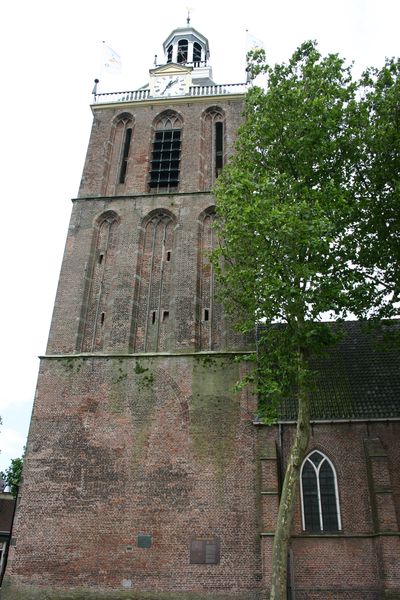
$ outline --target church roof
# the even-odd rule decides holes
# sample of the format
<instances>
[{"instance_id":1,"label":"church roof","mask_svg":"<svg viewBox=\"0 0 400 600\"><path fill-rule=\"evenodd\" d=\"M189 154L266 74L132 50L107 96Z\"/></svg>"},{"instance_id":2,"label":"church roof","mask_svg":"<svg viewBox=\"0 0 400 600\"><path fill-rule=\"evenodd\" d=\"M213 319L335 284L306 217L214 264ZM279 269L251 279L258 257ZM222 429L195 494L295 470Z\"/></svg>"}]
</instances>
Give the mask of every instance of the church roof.
<instances>
[{"instance_id":1,"label":"church roof","mask_svg":"<svg viewBox=\"0 0 400 600\"><path fill-rule=\"evenodd\" d=\"M324 356L314 359L312 367L317 373L316 387L311 396L311 420L387 419L400 417L400 351L399 344L389 343L382 331L371 331L358 321L344 322L345 336ZM296 403L293 398L286 401L281 408L280 421L294 421L297 415ZM395 327L400 334L400 323L396 323Z\"/></svg>"}]
</instances>

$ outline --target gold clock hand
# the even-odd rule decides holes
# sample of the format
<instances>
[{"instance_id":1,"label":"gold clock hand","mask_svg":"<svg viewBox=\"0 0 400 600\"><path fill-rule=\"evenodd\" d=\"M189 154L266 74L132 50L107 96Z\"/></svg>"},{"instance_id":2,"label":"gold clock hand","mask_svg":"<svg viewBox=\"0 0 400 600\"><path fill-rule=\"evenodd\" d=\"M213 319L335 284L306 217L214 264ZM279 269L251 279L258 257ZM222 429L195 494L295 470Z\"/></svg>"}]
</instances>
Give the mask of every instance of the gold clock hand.
<instances>
[{"instance_id":1,"label":"gold clock hand","mask_svg":"<svg viewBox=\"0 0 400 600\"><path fill-rule=\"evenodd\" d=\"M164 89L162 93L163 93L168 89L175 83L178 81L178 78L174 79L176 80L170 80Z\"/></svg>"}]
</instances>

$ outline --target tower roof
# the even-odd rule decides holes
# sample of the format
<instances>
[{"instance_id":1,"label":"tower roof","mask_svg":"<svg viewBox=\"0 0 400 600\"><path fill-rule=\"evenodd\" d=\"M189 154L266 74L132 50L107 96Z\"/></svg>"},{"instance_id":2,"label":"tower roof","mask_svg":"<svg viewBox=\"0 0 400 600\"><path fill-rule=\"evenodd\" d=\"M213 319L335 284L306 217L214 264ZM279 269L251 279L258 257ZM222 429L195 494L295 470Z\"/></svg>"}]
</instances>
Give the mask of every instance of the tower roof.
<instances>
[{"instance_id":1,"label":"tower roof","mask_svg":"<svg viewBox=\"0 0 400 600\"><path fill-rule=\"evenodd\" d=\"M169 35L164 42L163 45L164 52L168 51L167 50L168 46L179 40L184 38L193 41L198 41L205 50L206 56L208 59L209 55L209 44L208 39L195 29L189 25L174 29Z\"/></svg>"}]
</instances>

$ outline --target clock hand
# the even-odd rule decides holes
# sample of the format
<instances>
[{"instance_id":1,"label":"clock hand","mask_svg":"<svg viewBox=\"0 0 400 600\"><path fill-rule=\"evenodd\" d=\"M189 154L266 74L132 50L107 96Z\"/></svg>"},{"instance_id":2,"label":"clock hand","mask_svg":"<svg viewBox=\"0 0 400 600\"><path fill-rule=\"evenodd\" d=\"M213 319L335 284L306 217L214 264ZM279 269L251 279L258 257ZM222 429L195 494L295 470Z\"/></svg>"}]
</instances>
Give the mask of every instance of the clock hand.
<instances>
[{"instance_id":1,"label":"clock hand","mask_svg":"<svg viewBox=\"0 0 400 600\"><path fill-rule=\"evenodd\" d=\"M170 80L164 89L162 93L166 93L164 92L168 89L174 84L178 81L178 78L177 78L173 80Z\"/></svg>"}]
</instances>

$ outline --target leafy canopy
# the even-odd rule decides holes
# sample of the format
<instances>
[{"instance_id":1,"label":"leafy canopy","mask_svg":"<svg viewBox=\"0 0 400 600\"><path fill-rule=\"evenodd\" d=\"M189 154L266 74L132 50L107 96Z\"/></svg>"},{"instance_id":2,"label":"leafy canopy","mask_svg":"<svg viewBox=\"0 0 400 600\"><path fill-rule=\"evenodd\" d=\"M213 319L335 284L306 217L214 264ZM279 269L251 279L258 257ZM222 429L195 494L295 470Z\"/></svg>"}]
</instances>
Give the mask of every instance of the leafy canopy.
<instances>
[{"instance_id":1,"label":"leafy canopy","mask_svg":"<svg viewBox=\"0 0 400 600\"><path fill-rule=\"evenodd\" d=\"M383 69L370 68L363 75L360 82L359 101L356 106L354 118L359 128L359 137L360 159L355 172L354 181L357 193L354 220L354 247L355 261L361 273L370 283L373 294L369 306L357 306L359 315L364 316L390 317L398 315L400 296L400 59L386 59Z\"/></svg>"},{"instance_id":2,"label":"leafy canopy","mask_svg":"<svg viewBox=\"0 0 400 600\"><path fill-rule=\"evenodd\" d=\"M358 93L359 85L352 79L351 70L337 54L321 56L314 42L306 42L299 47L287 64L267 65L263 51L254 51L250 68L253 75L264 72L268 79L267 90L254 86L247 92L244 123L239 132L236 153L219 178L215 188L218 219L217 228L221 244L213 256L221 284L221 291L225 305L238 321L243 332L253 330L255 322L266 324L261 337L263 361L257 363L257 383L261 398L268 398L267 404L259 407L265 418L274 419L280 399L291 390L309 387L313 381L307 359L334 341L334 329L321 322L328 314L333 321L343 319L351 312L363 312L373 300L376 290L373 281L365 277L366 272L373 274L373 261L360 269L357 263L361 258L359 238L355 238L355 231L363 226L359 218L360 198L359 166L365 159L361 135L365 130L366 108L360 109Z\"/></svg>"}]
</instances>

